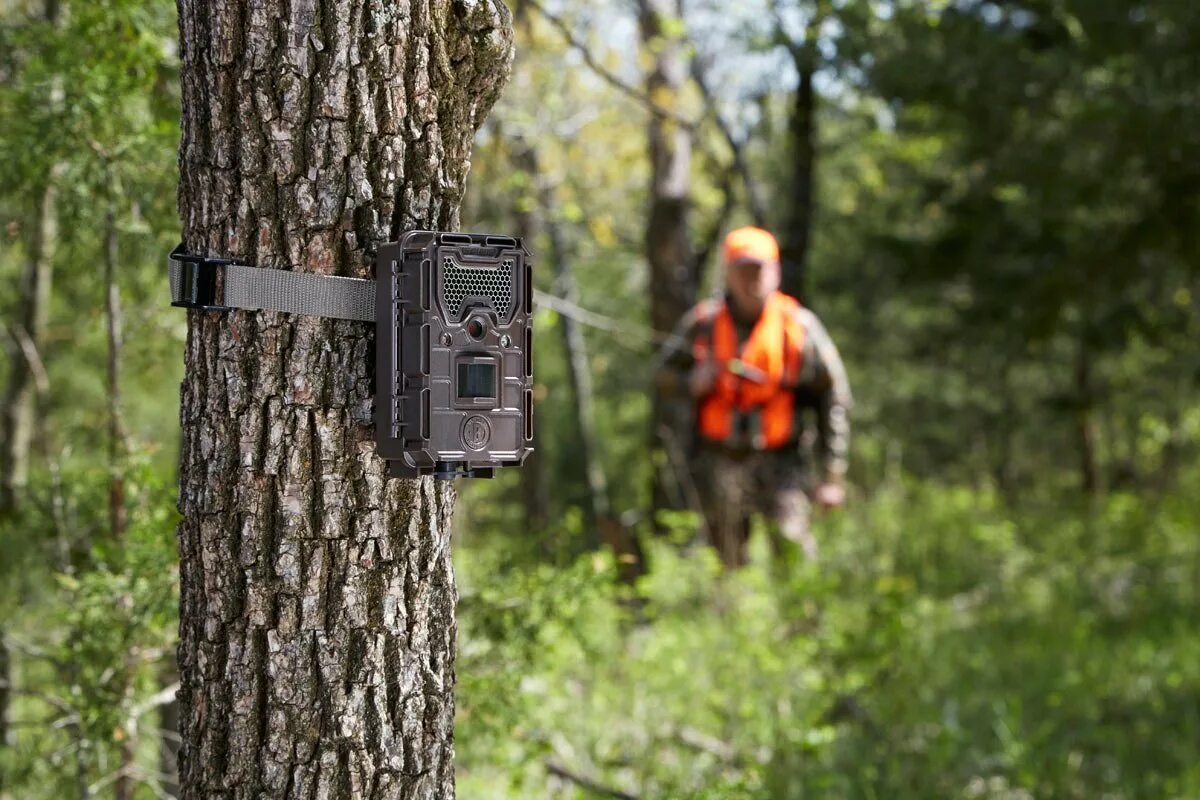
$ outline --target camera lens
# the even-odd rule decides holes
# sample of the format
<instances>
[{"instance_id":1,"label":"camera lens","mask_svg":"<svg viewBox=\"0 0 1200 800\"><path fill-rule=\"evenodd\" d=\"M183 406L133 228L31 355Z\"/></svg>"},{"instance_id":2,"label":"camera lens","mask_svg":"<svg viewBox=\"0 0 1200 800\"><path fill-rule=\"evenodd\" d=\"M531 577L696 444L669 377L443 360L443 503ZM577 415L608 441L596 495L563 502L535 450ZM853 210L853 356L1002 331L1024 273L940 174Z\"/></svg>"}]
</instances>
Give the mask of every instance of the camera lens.
<instances>
[{"instance_id":1,"label":"camera lens","mask_svg":"<svg viewBox=\"0 0 1200 800\"><path fill-rule=\"evenodd\" d=\"M485 331L484 323L480 320L476 318L468 321L467 328L468 335L475 340L479 340L483 338Z\"/></svg>"}]
</instances>

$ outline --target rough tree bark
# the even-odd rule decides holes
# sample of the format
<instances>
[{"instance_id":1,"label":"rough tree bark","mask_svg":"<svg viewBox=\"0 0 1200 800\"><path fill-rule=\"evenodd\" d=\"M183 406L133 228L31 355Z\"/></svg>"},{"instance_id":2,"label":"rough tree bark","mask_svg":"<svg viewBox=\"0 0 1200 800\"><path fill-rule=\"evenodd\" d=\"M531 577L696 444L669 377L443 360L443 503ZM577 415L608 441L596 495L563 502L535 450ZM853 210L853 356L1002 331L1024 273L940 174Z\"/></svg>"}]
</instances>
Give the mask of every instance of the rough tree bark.
<instances>
[{"instance_id":1,"label":"rough tree bark","mask_svg":"<svg viewBox=\"0 0 1200 800\"><path fill-rule=\"evenodd\" d=\"M691 184L690 175L692 143L692 129L664 115L650 115L648 122L649 159L651 166L650 204L645 233L645 248L649 264L651 324L656 331L670 331L696 300L697 282L688 226ZM654 61L646 79L646 94L659 106L675 112L688 71L686 47L671 21L682 16L679 0L638 0L639 24L644 49ZM673 440L680 441L688 436L688 408L655 392L652 411L651 450L656 467L653 497L654 510L683 507L685 502L677 480L669 480L672 469L684 467L668 462Z\"/></svg>"},{"instance_id":2,"label":"rough tree bark","mask_svg":"<svg viewBox=\"0 0 1200 800\"><path fill-rule=\"evenodd\" d=\"M450 484L387 479L384 463L373 455L373 328L368 324L259 312L189 313L181 413L183 436L180 484L181 627L180 631L181 795L186 798L452 798L455 595L447 529L454 497ZM188 251L242 257L259 266L368 277L375 245L412 228L456 228L473 135L507 79L513 49L509 13L499 0L294 0L286 5L252 0L179 0L183 115L179 204Z\"/></svg>"}]
</instances>

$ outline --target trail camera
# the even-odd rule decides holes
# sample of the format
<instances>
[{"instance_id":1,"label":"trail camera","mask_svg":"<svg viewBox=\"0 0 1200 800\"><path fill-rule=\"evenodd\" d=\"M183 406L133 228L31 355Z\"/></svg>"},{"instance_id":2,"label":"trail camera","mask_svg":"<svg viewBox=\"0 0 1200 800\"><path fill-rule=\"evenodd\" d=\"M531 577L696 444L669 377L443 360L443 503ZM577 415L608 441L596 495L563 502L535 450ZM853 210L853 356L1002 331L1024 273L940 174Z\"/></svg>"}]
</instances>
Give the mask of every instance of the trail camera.
<instances>
[{"instance_id":1,"label":"trail camera","mask_svg":"<svg viewBox=\"0 0 1200 800\"><path fill-rule=\"evenodd\" d=\"M169 268L173 305L211 311L260 309L376 322L376 387L375 410L377 454L387 460L392 477L491 477L497 467L520 466L532 450L532 291L530 258L519 239L492 235L415 231L378 249L375 281L253 267L228 260L187 255L180 246L170 255Z\"/></svg>"},{"instance_id":2,"label":"trail camera","mask_svg":"<svg viewBox=\"0 0 1200 800\"><path fill-rule=\"evenodd\" d=\"M509 237L447 233L414 232L380 248L377 263L376 422L379 455L389 460L393 476L413 476L429 472L441 476L491 477L494 467L519 466L532 448L532 290L528 257L518 240Z\"/></svg>"}]
</instances>

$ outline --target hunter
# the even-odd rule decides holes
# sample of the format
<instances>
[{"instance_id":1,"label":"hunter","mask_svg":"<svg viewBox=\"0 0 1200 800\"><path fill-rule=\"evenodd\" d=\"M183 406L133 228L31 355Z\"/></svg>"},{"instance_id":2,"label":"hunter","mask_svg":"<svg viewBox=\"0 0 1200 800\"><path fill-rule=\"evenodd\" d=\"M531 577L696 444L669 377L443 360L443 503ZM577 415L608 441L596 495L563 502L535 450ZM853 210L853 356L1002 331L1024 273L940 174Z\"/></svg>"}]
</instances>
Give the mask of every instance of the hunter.
<instances>
[{"instance_id":1,"label":"hunter","mask_svg":"<svg viewBox=\"0 0 1200 800\"><path fill-rule=\"evenodd\" d=\"M703 301L685 315L660 357L657 381L660 391L676 396L689 395L693 400L695 437L693 465L709 538L726 567L740 567L747 562L751 515L757 510L774 523L772 542L779 553L780 537L798 544L807 558L816 559L818 547L809 527L810 500L825 511L844 504L851 393L841 358L820 319L796 300L780 291L779 247L773 235L759 228L745 227L730 232L723 242L724 296ZM815 436L806 436L804 409L811 409L815 417Z\"/></svg>"}]
</instances>

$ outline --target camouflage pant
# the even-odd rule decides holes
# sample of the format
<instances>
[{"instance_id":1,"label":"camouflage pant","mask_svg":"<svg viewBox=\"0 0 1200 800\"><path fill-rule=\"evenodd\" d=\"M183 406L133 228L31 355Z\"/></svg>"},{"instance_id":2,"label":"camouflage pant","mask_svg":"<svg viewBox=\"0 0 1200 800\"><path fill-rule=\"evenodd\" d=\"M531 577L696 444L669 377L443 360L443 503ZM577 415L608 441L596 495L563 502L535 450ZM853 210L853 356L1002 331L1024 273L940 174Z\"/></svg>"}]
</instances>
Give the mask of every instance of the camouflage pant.
<instances>
[{"instance_id":1,"label":"camouflage pant","mask_svg":"<svg viewBox=\"0 0 1200 800\"><path fill-rule=\"evenodd\" d=\"M740 567L747 563L752 514L760 513L767 517L773 550L778 554L783 550L785 540L798 544L807 558L816 559L817 547L809 526L810 506L805 487L807 482L801 457L792 450L756 452L737 454L709 446L701 446L696 459L698 483L709 541L727 567Z\"/></svg>"}]
</instances>

